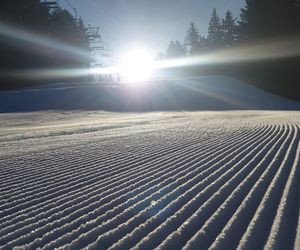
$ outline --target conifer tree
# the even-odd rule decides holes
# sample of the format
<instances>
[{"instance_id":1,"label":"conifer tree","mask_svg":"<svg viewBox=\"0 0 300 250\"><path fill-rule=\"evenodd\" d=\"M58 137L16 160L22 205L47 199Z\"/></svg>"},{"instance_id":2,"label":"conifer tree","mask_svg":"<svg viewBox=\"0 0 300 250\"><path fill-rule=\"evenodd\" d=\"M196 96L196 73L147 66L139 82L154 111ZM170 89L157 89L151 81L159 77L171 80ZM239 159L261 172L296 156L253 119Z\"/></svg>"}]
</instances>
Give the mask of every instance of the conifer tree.
<instances>
[{"instance_id":1,"label":"conifer tree","mask_svg":"<svg viewBox=\"0 0 300 250\"><path fill-rule=\"evenodd\" d=\"M186 38L185 36L184 44L187 48L188 52L189 55L195 54L199 51L199 47L200 35L198 30L193 22L191 22L190 25L189 29L187 31Z\"/></svg>"},{"instance_id":2,"label":"conifer tree","mask_svg":"<svg viewBox=\"0 0 300 250\"><path fill-rule=\"evenodd\" d=\"M84 35L81 29L75 18L66 10L59 8L52 13L51 14L51 20L53 29L52 32L53 36L57 39L61 40L70 45L80 46L79 45L83 37L84 39L83 34Z\"/></svg>"},{"instance_id":3,"label":"conifer tree","mask_svg":"<svg viewBox=\"0 0 300 250\"><path fill-rule=\"evenodd\" d=\"M220 19L215 8L213 10L209 24L208 33L208 41L212 49L221 47L222 43L222 29Z\"/></svg>"},{"instance_id":4,"label":"conifer tree","mask_svg":"<svg viewBox=\"0 0 300 250\"><path fill-rule=\"evenodd\" d=\"M175 41L176 55L178 57L182 57L186 55L186 51L185 50L184 45L183 45L177 40Z\"/></svg>"},{"instance_id":5,"label":"conifer tree","mask_svg":"<svg viewBox=\"0 0 300 250\"><path fill-rule=\"evenodd\" d=\"M166 57L169 58L179 58L185 56L186 53L183 45L177 40L174 42L172 39L170 42L166 53Z\"/></svg>"},{"instance_id":6,"label":"conifer tree","mask_svg":"<svg viewBox=\"0 0 300 250\"><path fill-rule=\"evenodd\" d=\"M48 39L59 40L62 45L68 46L70 45L82 50L88 51L89 47L88 39L85 34L85 29L82 21L78 21L66 10L58 8L51 12L41 0L0 0L0 22L28 32L33 32L42 36ZM0 67L12 68L31 67L40 66L38 67L67 66L75 64L87 66L87 62L86 58L79 57L74 54L74 57L68 56L64 56L57 52L58 55L43 53L41 49L36 49L28 50L27 47L20 43L13 43L6 39L0 38ZM62 60L56 58L61 55L62 56ZM54 49L52 53L57 53ZM30 60L26 59L30 57Z\"/></svg>"},{"instance_id":7,"label":"conifer tree","mask_svg":"<svg viewBox=\"0 0 300 250\"><path fill-rule=\"evenodd\" d=\"M233 16L231 11L227 11L224 19L222 19L222 27L223 39L222 37L224 47L230 47L234 45L236 41L237 37L237 29L236 20Z\"/></svg>"},{"instance_id":8,"label":"conifer tree","mask_svg":"<svg viewBox=\"0 0 300 250\"><path fill-rule=\"evenodd\" d=\"M239 22L240 32L240 40L254 40L266 38L270 38L280 36L287 34L298 33L300 32L300 7L299 0L246 0L245 6L241 11L241 21Z\"/></svg>"},{"instance_id":9,"label":"conifer tree","mask_svg":"<svg viewBox=\"0 0 300 250\"><path fill-rule=\"evenodd\" d=\"M208 51L209 49L209 43L208 39L204 36L200 36L199 44L198 46L198 50L200 53L204 53Z\"/></svg>"}]
</instances>

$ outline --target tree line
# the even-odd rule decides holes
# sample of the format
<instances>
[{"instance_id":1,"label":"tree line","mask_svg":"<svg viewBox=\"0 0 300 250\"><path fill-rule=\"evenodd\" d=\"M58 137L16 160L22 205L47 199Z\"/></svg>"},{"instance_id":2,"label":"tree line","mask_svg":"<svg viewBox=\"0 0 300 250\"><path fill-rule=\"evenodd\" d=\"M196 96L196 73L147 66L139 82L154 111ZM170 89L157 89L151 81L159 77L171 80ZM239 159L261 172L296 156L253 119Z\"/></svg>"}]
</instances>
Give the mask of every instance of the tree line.
<instances>
[{"instance_id":1,"label":"tree line","mask_svg":"<svg viewBox=\"0 0 300 250\"><path fill-rule=\"evenodd\" d=\"M246 0L245 7L241 9L240 18L235 18L230 10L227 11L224 18L220 18L216 9L213 9L209 23L208 28L207 36L201 35L194 22L191 22L187 30L183 43L179 42L178 40L170 42L166 53L166 58L171 58L180 57L188 55L195 55L223 48L228 48L248 42L252 42L267 39L279 38L283 36L294 36L300 33L300 0Z\"/></svg>"},{"instance_id":2,"label":"tree line","mask_svg":"<svg viewBox=\"0 0 300 250\"><path fill-rule=\"evenodd\" d=\"M4 27L12 27L14 33L17 30L28 32L29 37L31 33L37 35L42 38L59 44L59 46L66 47L72 46L84 51L88 51L89 47L88 39L85 34L85 28L82 20L74 18L68 11L61 8L50 9L47 5L39 0L0 0L0 24L7 25ZM60 52L49 50L30 44L25 41L17 41L0 33L0 68L5 69L50 67L79 67L88 65L88 58L70 55L64 55ZM18 33L15 34L17 38ZM35 48L29 49L31 47Z\"/></svg>"}]
</instances>

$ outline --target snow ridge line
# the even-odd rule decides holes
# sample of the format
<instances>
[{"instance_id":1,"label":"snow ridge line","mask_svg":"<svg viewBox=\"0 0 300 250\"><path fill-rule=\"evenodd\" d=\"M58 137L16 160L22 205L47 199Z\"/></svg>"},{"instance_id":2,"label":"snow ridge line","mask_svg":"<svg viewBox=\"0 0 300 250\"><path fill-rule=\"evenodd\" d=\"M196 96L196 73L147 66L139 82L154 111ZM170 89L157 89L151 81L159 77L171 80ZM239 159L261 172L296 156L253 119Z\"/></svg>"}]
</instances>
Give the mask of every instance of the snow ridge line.
<instances>
[{"instance_id":1,"label":"snow ridge line","mask_svg":"<svg viewBox=\"0 0 300 250\"><path fill-rule=\"evenodd\" d=\"M251 184L251 180L246 180L252 177L250 174L240 185L246 186L244 185L248 186L248 190L242 189L241 190L237 188L232 194L232 196L229 196L227 200L227 205L226 202L220 207L211 218L207 220L200 230L196 233L186 245L186 249L195 249L200 242L206 242L203 246L204 248L208 248L214 241L218 234L222 229L222 223L226 224L228 219L233 215L231 214L224 215L225 211L227 213L234 212L245 196L249 191L249 189L258 180L261 174L260 170L258 173L258 178L256 177L252 182L252 185L247 185ZM282 145L288 146L290 141L288 140L285 140ZM240 200L235 204L231 201L236 201L241 194ZM272 170L276 172L276 168L271 164ZM220 218L219 224L215 221L219 216ZM224 206L228 206L228 210L224 211ZM257 164L258 167L264 166L264 164ZM285 147L282 155L287 151ZM265 171L265 167L261 170ZM289 137L285 138L289 139ZM244 194L241 193L244 192Z\"/></svg>"},{"instance_id":2,"label":"snow ridge line","mask_svg":"<svg viewBox=\"0 0 300 250\"><path fill-rule=\"evenodd\" d=\"M159 200L155 197L149 197L153 200L156 200L158 204L146 208L133 218L128 221L127 224L131 221L133 223L134 218L138 218L142 216L142 219L147 218L147 215L141 216L146 213L152 210L156 211L155 207L159 206L160 207L165 206L172 201L173 197L178 195L178 193L184 194L186 193L193 196L193 194L197 186L200 189L199 185L201 185L201 183L204 188L207 184L205 186L202 182L210 178L210 174L207 177L200 173L201 174L196 176L191 179L188 178L185 183L173 190L168 194L166 195ZM233 162L238 160L236 158L232 159L231 156L237 151L241 150L241 148L245 147L250 143L253 143L256 138L252 138L252 141L246 143L241 147L241 145L237 145L235 151L228 153L229 152L224 152L226 156L221 158L218 162L212 161L214 162L207 163L203 166L208 170L205 171L212 171L212 167L217 172L212 172L212 176L216 176L217 179L218 177L216 173L224 174L227 164L223 166L223 164L229 160ZM89 248L98 247L103 244L102 239L99 238L96 243L89 246ZM116 229L115 232L119 237L121 234L120 230ZM204 179L203 181L199 180L202 175ZM185 188L181 191L178 190L182 188L180 187ZM158 203L161 199L162 205ZM103 238L105 235L100 236ZM210 165L211 167L206 167ZM189 198L184 197L187 199ZM177 210L178 208L174 209ZM118 226L121 227L122 225ZM190 186L190 188L187 187Z\"/></svg>"},{"instance_id":3,"label":"snow ridge line","mask_svg":"<svg viewBox=\"0 0 300 250\"><path fill-rule=\"evenodd\" d=\"M41 206L42 204L44 208L45 206L46 205L42 203ZM96 186L91 187L94 189L95 189ZM47 207L47 212L49 208L50 207ZM78 192L79 191L75 192L77 195ZM106 186L105 186L106 188L108 187ZM86 191L86 186L85 189ZM70 192L69 195L70 197ZM64 202L66 201L65 199ZM36 207L35 205L34 207ZM6 219L8 219L7 217ZM215 146L214 145L214 147L215 147ZM200 149L201 149L201 148L200 147ZM209 149L208 148L208 150L209 150ZM184 156L183 155L183 157L184 157ZM115 180L114 179L114 181L115 181ZM49 199L48 200L49 202ZM31 206L31 208L32 208L32 207ZM26 210L25 211L26 213ZM23 212L24 212L24 211L23 210ZM19 219L20 219L20 218L19 217Z\"/></svg>"},{"instance_id":4,"label":"snow ridge line","mask_svg":"<svg viewBox=\"0 0 300 250\"><path fill-rule=\"evenodd\" d=\"M29 183L27 184L33 183L37 183L31 180L35 175L32 173L36 172L38 173L37 177L41 177L45 176L48 180L49 176L48 173L51 173L51 175L57 176L57 172L61 172L61 167L57 171L53 171L53 168L49 167L47 172L47 166L51 163L55 166L63 167L64 173L67 173L67 169L72 173L73 166L66 163L65 164L66 158L65 156L60 163L57 159L52 159L43 163L38 165L39 169L35 168L33 170L31 165L28 169L28 174L29 180L28 178ZM149 151L149 146L147 145L135 151L147 155L161 154L161 148L159 145L154 147L151 144L151 151ZM2 184L4 187L9 185L13 186L14 183L18 184L21 180L25 185L24 177L27 177L27 175L24 175L23 170L16 173L20 175L20 180L15 174L13 177L13 183L6 181L9 181L5 176L3 181L2 179ZM98 166L105 167L101 170L105 170L109 167L106 166L112 161L111 156L111 152L106 154L104 158L101 153L102 159L101 164ZM133 161L131 156L129 158L127 153L122 152L120 155L118 154L119 161L113 160L114 164L117 164L122 162L125 163L128 157L128 163L129 162ZM77 165L75 164L80 163L80 159L76 160L69 158L72 160L72 164ZM85 163L90 163L97 162L96 159L91 158ZM181 147L177 145L174 150ZM187 143L187 145L193 143L193 141ZM131 155L135 153L134 150ZM35 164L40 162L38 160ZM166 153L168 152L163 152Z\"/></svg>"},{"instance_id":5,"label":"snow ridge line","mask_svg":"<svg viewBox=\"0 0 300 250\"><path fill-rule=\"evenodd\" d=\"M288 143L283 144L282 138L275 144L274 144L270 152L274 151L276 153L275 155L269 154L265 157L272 157L271 161L264 172L254 185L251 190L244 199L238 208L217 238L213 244L212 243L211 249L230 248L230 247L237 248L239 241L246 229L258 206L275 175L281 163L282 162L276 159L283 159L287 149ZM289 137L283 138L286 142Z\"/></svg>"},{"instance_id":6,"label":"snow ridge line","mask_svg":"<svg viewBox=\"0 0 300 250\"><path fill-rule=\"evenodd\" d=\"M299 130L293 136L292 143L289 144L288 152L283 160L279 170L273 180L265 194L261 203L257 209L254 216L247 229L247 230L242 238L238 247L240 249L247 249L255 247L255 246L262 247L266 244L267 239L270 232L273 221L275 218L276 212L278 208L279 202L290 172L296 152L299 141ZM258 230L258 226L264 229L264 231ZM259 234L258 239L253 239Z\"/></svg>"},{"instance_id":7,"label":"snow ridge line","mask_svg":"<svg viewBox=\"0 0 300 250\"><path fill-rule=\"evenodd\" d=\"M170 188L170 183L167 187L168 189L166 190L170 190L172 188ZM158 194L162 192L162 190L160 190L159 189ZM103 216L101 216L99 217L98 218L97 220L98 220ZM171 185L175 185L173 184L171 184ZM195 171L194 170L194 172L195 172ZM161 185L160 184L160 186L161 186ZM156 193L157 193L157 192L156 191ZM153 195L152 194L152 196L153 196ZM149 199L149 198L148 197L148 199ZM140 200L140 199L139 198L139 200ZM99 225L99 222L98 223ZM89 226L90 226L90 225L89 224Z\"/></svg>"},{"instance_id":8,"label":"snow ridge line","mask_svg":"<svg viewBox=\"0 0 300 250\"><path fill-rule=\"evenodd\" d=\"M137 163L133 161L126 163L127 169L130 169L130 165L131 166ZM124 165L121 164L121 167L119 163L117 170L122 170L123 173L125 169L126 170ZM111 166L110 166L106 168L110 168L110 173L108 174L113 175L117 174L117 172L113 172L114 168L111 168ZM90 169L90 171L94 173L95 171L95 166L93 165L89 168L87 168L87 170ZM142 161L138 162L139 165L145 162L151 161L148 158L146 161ZM160 156L168 155L169 153L168 151L163 154ZM21 203L20 204L24 205L24 200L22 200L18 202ZM156 158L155 154L154 156L150 157L150 159L154 159ZM88 170L88 173L84 175L90 176L90 172ZM57 185L53 184L53 185L57 190ZM16 206L16 204L10 204L10 206ZM78 173L73 174L77 177L78 177ZM82 183L82 179L81 178L78 182ZM19 201L14 199L14 203ZM96 167L98 168L102 167L97 165ZM4 208L2 206L0 209L4 210ZM92 182L90 178L89 177L89 182ZM100 173L102 178L103 176L101 172ZM47 192L48 191L50 191L48 186ZM61 181L58 179L56 179L56 181ZM194 146L196 145L192 144L190 145ZM29 195L26 195L26 199L27 197ZM182 147L178 148L181 149L182 149ZM133 157L129 157L127 158L131 158ZM65 165L61 166L64 167L64 166ZM72 168L72 166L69 167ZM64 178L67 179L67 177ZM37 193L34 194L37 195ZM73 171L74 173L74 168ZM47 200L49 200L48 198ZM176 151L175 152L176 154ZM94 183L94 180L93 181ZM61 190L61 187L60 188ZM57 194L56 195L57 197Z\"/></svg>"},{"instance_id":9,"label":"snow ridge line","mask_svg":"<svg viewBox=\"0 0 300 250\"><path fill-rule=\"evenodd\" d=\"M52 137L43 135L55 135L55 140L66 143L70 140L70 148L57 147L54 151L38 151L38 157L21 150L10 158L0 159L0 208L0 249L115 249L200 249L255 249L285 248L290 249L299 247L300 181L300 117L298 112L272 112L266 111L230 112L197 112L168 115L165 120L156 115L152 118L148 115L139 120L140 113L126 117L126 124L133 127L130 131L117 127L112 127L102 133L96 127L100 124L89 125L82 141L77 144L71 144L79 127L65 127L58 131L28 130L29 135L35 133L37 146ZM125 117L105 116L105 124L114 123ZM10 147L22 147L22 141L15 140L7 143ZM2 136L4 146L7 138ZM15 136L11 131L10 139ZM175 120L178 124L171 124ZM71 130L64 133L64 129Z\"/></svg>"},{"instance_id":10,"label":"snow ridge line","mask_svg":"<svg viewBox=\"0 0 300 250\"><path fill-rule=\"evenodd\" d=\"M156 166L156 168L157 168L157 167ZM89 203L88 202L88 204L89 204Z\"/></svg>"},{"instance_id":11,"label":"snow ridge line","mask_svg":"<svg viewBox=\"0 0 300 250\"><path fill-rule=\"evenodd\" d=\"M136 247L137 249L141 247L142 248L155 247L165 238L161 236L165 231L169 232L169 237L165 237L172 239L173 231L174 233L180 232L180 235L183 236L181 231L179 231L181 226L184 228L185 224L189 224L188 223L190 212L194 215L197 210L201 204L205 204L210 198L214 196L224 184L228 182L233 178L235 173L232 170L233 167L228 170L229 171L223 172L221 176L209 185L201 192L191 200L180 210L172 216L156 230L149 234L147 238L150 240L141 241ZM227 164L228 166L232 166L239 171L244 170L241 168L242 164L249 156L245 154L249 150L249 145L235 157L239 156L238 160L235 165L231 163L234 158L230 160ZM256 143L250 145L253 149L263 147L274 134L274 133L279 134L284 132L279 128L271 133L267 133L262 139L256 140ZM189 208L189 213L183 212ZM176 243L171 246L178 247ZM208 190L211 190L207 196ZM177 230L174 232L174 226ZM255 155L255 152L251 153ZM183 244L184 241L180 243ZM153 245L155 241L155 245Z\"/></svg>"},{"instance_id":12,"label":"snow ridge line","mask_svg":"<svg viewBox=\"0 0 300 250\"><path fill-rule=\"evenodd\" d=\"M296 232L297 228L297 222L296 220L300 206L300 202L298 190L299 190L300 176L300 140L298 140L298 144L297 149L295 156L294 163L284 190L276 216L273 223L269 238L265 246L266 249L284 249L282 248L290 249L294 248L294 244L287 245L286 239L289 239L288 242L291 243L295 241ZM298 134L299 132L299 126L298 128ZM293 232L292 234L289 232Z\"/></svg>"}]
</instances>

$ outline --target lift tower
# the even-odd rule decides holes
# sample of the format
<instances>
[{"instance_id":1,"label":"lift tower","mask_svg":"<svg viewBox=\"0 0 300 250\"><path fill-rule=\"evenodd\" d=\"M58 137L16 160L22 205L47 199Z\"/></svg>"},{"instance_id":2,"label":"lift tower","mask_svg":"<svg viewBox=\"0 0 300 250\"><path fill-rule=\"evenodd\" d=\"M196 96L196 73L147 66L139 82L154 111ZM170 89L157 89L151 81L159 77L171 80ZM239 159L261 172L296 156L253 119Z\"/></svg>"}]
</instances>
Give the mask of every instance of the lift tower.
<instances>
[{"instance_id":1,"label":"lift tower","mask_svg":"<svg viewBox=\"0 0 300 250\"><path fill-rule=\"evenodd\" d=\"M59 1L51 0L44 0L40 2L45 5L49 10L51 10L59 8Z\"/></svg>"}]
</instances>

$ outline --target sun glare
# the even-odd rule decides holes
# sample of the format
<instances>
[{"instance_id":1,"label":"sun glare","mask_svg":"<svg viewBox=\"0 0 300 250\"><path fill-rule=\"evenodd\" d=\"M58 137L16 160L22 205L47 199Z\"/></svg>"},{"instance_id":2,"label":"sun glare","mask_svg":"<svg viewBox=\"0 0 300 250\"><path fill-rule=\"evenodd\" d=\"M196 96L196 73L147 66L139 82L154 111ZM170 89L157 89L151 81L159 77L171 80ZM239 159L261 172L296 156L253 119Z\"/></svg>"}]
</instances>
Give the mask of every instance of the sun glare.
<instances>
[{"instance_id":1,"label":"sun glare","mask_svg":"<svg viewBox=\"0 0 300 250\"><path fill-rule=\"evenodd\" d=\"M145 50L134 50L127 53L121 58L120 67L120 74L122 79L126 82L131 84L132 82L133 84L140 83L144 83L148 81L151 77L153 72L153 68L154 60L150 53Z\"/></svg>"}]
</instances>

